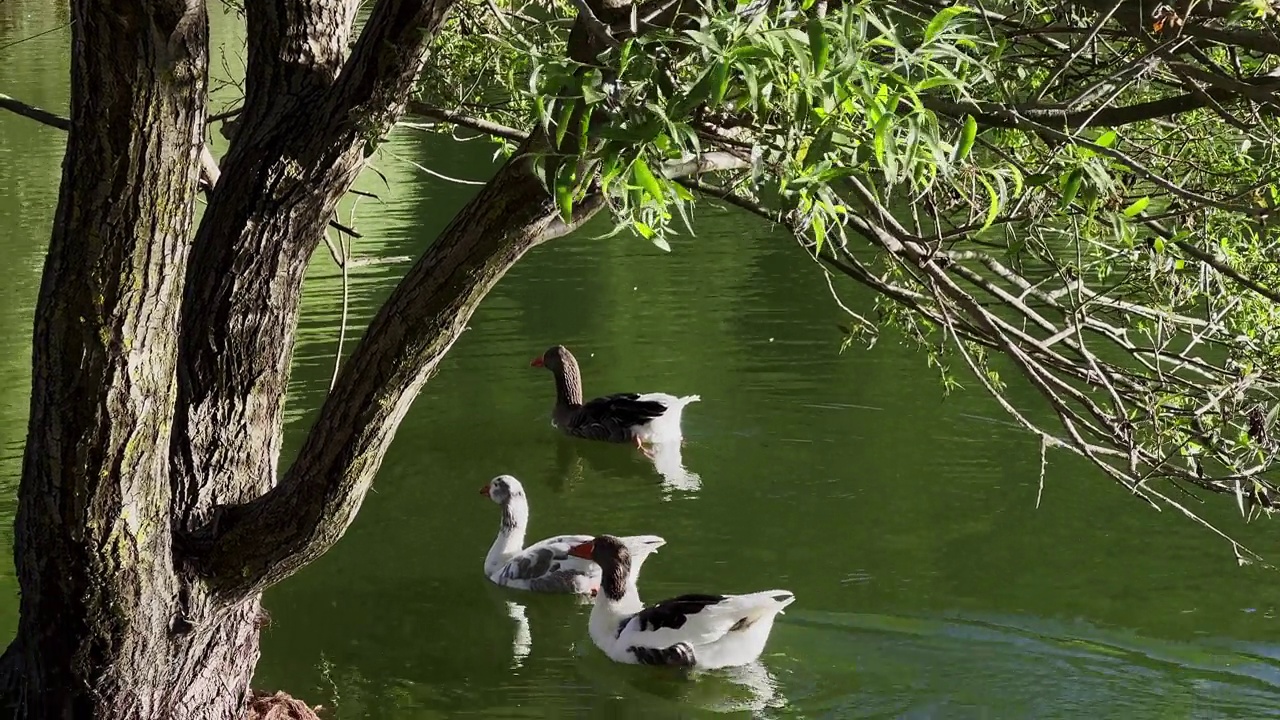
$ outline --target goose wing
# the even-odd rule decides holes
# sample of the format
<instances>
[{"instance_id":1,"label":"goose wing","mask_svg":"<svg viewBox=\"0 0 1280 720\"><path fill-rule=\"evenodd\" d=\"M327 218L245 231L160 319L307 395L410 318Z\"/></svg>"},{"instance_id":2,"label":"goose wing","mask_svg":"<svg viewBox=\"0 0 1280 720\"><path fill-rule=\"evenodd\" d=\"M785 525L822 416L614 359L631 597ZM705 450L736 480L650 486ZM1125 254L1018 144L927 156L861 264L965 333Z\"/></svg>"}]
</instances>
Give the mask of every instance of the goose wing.
<instances>
[{"instance_id":1,"label":"goose wing","mask_svg":"<svg viewBox=\"0 0 1280 720\"><path fill-rule=\"evenodd\" d=\"M527 583L531 590L550 592L563 592L575 590L581 576L594 580L601 572L597 564L567 554L570 547L592 539L590 535L563 535L546 539L532 545L510 560L500 571L499 582L520 581Z\"/></svg>"},{"instance_id":2,"label":"goose wing","mask_svg":"<svg viewBox=\"0 0 1280 720\"><path fill-rule=\"evenodd\" d=\"M694 647L709 644L736 630L745 629L757 618L780 611L795 599L789 591L776 590L739 595L688 594L668 599L648 607L624 621L619 627L618 642L624 647L668 648L679 643L686 643Z\"/></svg>"},{"instance_id":3,"label":"goose wing","mask_svg":"<svg viewBox=\"0 0 1280 720\"><path fill-rule=\"evenodd\" d=\"M572 422L577 435L591 439L606 439L624 442L630 438L632 427L646 424L666 413L668 406L662 402L643 398L639 393L620 393L591 400L578 409Z\"/></svg>"}]
</instances>

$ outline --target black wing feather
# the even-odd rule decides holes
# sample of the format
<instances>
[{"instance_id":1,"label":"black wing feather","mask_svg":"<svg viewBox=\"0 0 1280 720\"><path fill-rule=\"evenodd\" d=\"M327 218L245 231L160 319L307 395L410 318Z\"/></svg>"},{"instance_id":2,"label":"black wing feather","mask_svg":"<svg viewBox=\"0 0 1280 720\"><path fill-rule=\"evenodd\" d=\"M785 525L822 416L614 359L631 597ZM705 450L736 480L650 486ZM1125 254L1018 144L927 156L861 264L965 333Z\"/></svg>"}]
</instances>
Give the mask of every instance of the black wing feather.
<instances>
[{"instance_id":1,"label":"black wing feather","mask_svg":"<svg viewBox=\"0 0 1280 720\"><path fill-rule=\"evenodd\" d=\"M652 648L640 646L633 646L627 649L636 657L638 664L647 665L690 667L695 666L696 660L693 648L687 643L681 642L666 648Z\"/></svg>"},{"instance_id":2,"label":"black wing feather","mask_svg":"<svg viewBox=\"0 0 1280 720\"><path fill-rule=\"evenodd\" d=\"M687 594L665 600L644 609L634 616L641 632L665 628L678 629L686 623L689 616L697 614L707 607L724 601L727 596L706 594Z\"/></svg>"},{"instance_id":3,"label":"black wing feather","mask_svg":"<svg viewBox=\"0 0 1280 720\"><path fill-rule=\"evenodd\" d=\"M657 401L639 401L639 393L618 393L591 400L578 409L569 424L569 432L582 438L620 442L631 440L633 427L643 425L664 414L668 409L666 405Z\"/></svg>"}]
</instances>

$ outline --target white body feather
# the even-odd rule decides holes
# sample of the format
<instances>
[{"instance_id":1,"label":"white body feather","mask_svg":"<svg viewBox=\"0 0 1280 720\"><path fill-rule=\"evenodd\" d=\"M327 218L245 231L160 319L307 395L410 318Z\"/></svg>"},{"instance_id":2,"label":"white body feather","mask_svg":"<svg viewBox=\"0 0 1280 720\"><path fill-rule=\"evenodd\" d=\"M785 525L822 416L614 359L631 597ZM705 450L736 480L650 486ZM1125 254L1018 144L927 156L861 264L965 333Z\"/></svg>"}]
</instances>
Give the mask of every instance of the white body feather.
<instances>
[{"instance_id":1,"label":"white body feather","mask_svg":"<svg viewBox=\"0 0 1280 720\"><path fill-rule=\"evenodd\" d=\"M698 394L679 397L664 393L646 393L640 395L636 400L659 402L668 407L665 412L647 423L635 426L632 433L643 442L658 443L679 442L682 438L681 421L684 408L691 403L701 401Z\"/></svg>"}]
</instances>

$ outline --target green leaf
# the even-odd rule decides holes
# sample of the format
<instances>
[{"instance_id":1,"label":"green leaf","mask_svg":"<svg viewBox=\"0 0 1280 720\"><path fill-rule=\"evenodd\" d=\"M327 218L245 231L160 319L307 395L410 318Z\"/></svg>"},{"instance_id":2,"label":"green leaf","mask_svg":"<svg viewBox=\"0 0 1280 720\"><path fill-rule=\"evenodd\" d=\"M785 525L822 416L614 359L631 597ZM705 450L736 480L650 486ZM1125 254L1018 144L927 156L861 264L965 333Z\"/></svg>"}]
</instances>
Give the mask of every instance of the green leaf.
<instances>
[{"instance_id":1,"label":"green leaf","mask_svg":"<svg viewBox=\"0 0 1280 720\"><path fill-rule=\"evenodd\" d=\"M696 30L690 29L684 31L688 36L696 41L700 45L714 52L719 53L721 49L719 42L714 35Z\"/></svg>"},{"instance_id":2,"label":"green leaf","mask_svg":"<svg viewBox=\"0 0 1280 720\"><path fill-rule=\"evenodd\" d=\"M876 124L874 128L874 149L877 162L883 166L884 165L887 152L889 130L894 118L893 113L885 113Z\"/></svg>"},{"instance_id":3,"label":"green leaf","mask_svg":"<svg viewBox=\"0 0 1280 720\"><path fill-rule=\"evenodd\" d=\"M1069 207L1076 197L1080 189L1084 174L1081 169L1076 168L1066 175L1062 184L1062 199L1061 204L1063 208Z\"/></svg>"},{"instance_id":4,"label":"green leaf","mask_svg":"<svg viewBox=\"0 0 1280 720\"><path fill-rule=\"evenodd\" d=\"M1014 185L1013 195L1016 197L1021 196L1024 186L1024 177L1020 169L1015 165L1009 165L1009 171L1012 176Z\"/></svg>"},{"instance_id":5,"label":"green leaf","mask_svg":"<svg viewBox=\"0 0 1280 720\"><path fill-rule=\"evenodd\" d=\"M668 243L664 238L655 236L650 240L654 245L665 252L671 252L671 249Z\"/></svg>"},{"instance_id":6,"label":"green leaf","mask_svg":"<svg viewBox=\"0 0 1280 720\"><path fill-rule=\"evenodd\" d=\"M619 174L618 169L620 158L620 154L615 144L607 143L603 153L603 160L600 171L601 185L601 189L602 193L607 193L609 187L617 178Z\"/></svg>"},{"instance_id":7,"label":"green leaf","mask_svg":"<svg viewBox=\"0 0 1280 720\"><path fill-rule=\"evenodd\" d=\"M1116 131L1110 130L1101 135L1098 139L1094 141L1096 145L1103 147L1109 148L1113 146L1117 138Z\"/></svg>"},{"instance_id":8,"label":"green leaf","mask_svg":"<svg viewBox=\"0 0 1280 720\"><path fill-rule=\"evenodd\" d=\"M729 58L732 62L741 59L755 59L772 58L775 56L766 49L755 45L744 45L736 48L730 53Z\"/></svg>"},{"instance_id":9,"label":"green leaf","mask_svg":"<svg viewBox=\"0 0 1280 720\"><path fill-rule=\"evenodd\" d=\"M962 161L967 157L972 148L976 138L977 126L976 119L971 115L967 115L962 130L960 139L957 148L955 158L957 162Z\"/></svg>"},{"instance_id":10,"label":"green leaf","mask_svg":"<svg viewBox=\"0 0 1280 720\"><path fill-rule=\"evenodd\" d=\"M813 222L813 228L815 243L815 255L821 252L826 236L826 232L825 219L823 215L819 213L814 215Z\"/></svg>"},{"instance_id":11,"label":"green leaf","mask_svg":"<svg viewBox=\"0 0 1280 720\"><path fill-rule=\"evenodd\" d=\"M728 62L724 60L720 60L715 63L712 82L712 95L709 103L711 107L716 107L721 104L727 91L730 66Z\"/></svg>"},{"instance_id":12,"label":"green leaf","mask_svg":"<svg viewBox=\"0 0 1280 720\"><path fill-rule=\"evenodd\" d=\"M742 67L743 78L745 82L752 107L760 106L760 96L757 77L755 70L749 66Z\"/></svg>"},{"instance_id":13,"label":"green leaf","mask_svg":"<svg viewBox=\"0 0 1280 720\"><path fill-rule=\"evenodd\" d=\"M601 71L597 69L594 69L582 76L581 89L582 96L588 106L596 104L604 100L607 96L600 89L603 84L603 79Z\"/></svg>"},{"instance_id":14,"label":"green leaf","mask_svg":"<svg viewBox=\"0 0 1280 720\"><path fill-rule=\"evenodd\" d=\"M573 163L566 162L557 171L555 182L555 197L562 221L566 224L572 223L572 203L575 186L576 174Z\"/></svg>"},{"instance_id":15,"label":"green leaf","mask_svg":"<svg viewBox=\"0 0 1280 720\"><path fill-rule=\"evenodd\" d=\"M794 109L793 120L796 124L801 124L808 118L813 105L811 97L806 88L801 88L797 93L796 105Z\"/></svg>"},{"instance_id":16,"label":"green leaf","mask_svg":"<svg viewBox=\"0 0 1280 720\"><path fill-rule=\"evenodd\" d=\"M804 46L808 43L802 43L790 33L785 33L780 36L791 53L791 57L783 60L798 71L802 80L807 80L810 72L809 63L805 62L809 55L808 49Z\"/></svg>"},{"instance_id":17,"label":"green leaf","mask_svg":"<svg viewBox=\"0 0 1280 720\"><path fill-rule=\"evenodd\" d=\"M923 79L920 83L915 86L915 92L921 93L934 88L944 86L957 87L961 87L964 83L957 78L938 75L932 75Z\"/></svg>"},{"instance_id":18,"label":"green leaf","mask_svg":"<svg viewBox=\"0 0 1280 720\"><path fill-rule=\"evenodd\" d=\"M566 134L569 127L569 121L577 103L564 103L557 118L556 125L555 141L557 149L562 146L563 139Z\"/></svg>"},{"instance_id":19,"label":"green leaf","mask_svg":"<svg viewBox=\"0 0 1280 720\"><path fill-rule=\"evenodd\" d=\"M964 13L971 12L972 9L963 5L955 5L945 8L937 13L927 26L924 33L924 42L928 43L932 40L956 17Z\"/></svg>"},{"instance_id":20,"label":"green leaf","mask_svg":"<svg viewBox=\"0 0 1280 720\"><path fill-rule=\"evenodd\" d=\"M540 96L535 96L534 101L535 108L537 115L538 121L544 132L549 131L549 120L550 122L549 112L542 97Z\"/></svg>"},{"instance_id":21,"label":"green leaf","mask_svg":"<svg viewBox=\"0 0 1280 720\"><path fill-rule=\"evenodd\" d=\"M978 179L988 191L989 199L989 204L984 223L978 232L986 230L993 224L997 217L1000 209L1000 201L998 193L991 183L982 175L978 175Z\"/></svg>"},{"instance_id":22,"label":"green leaf","mask_svg":"<svg viewBox=\"0 0 1280 720\"><path fill-rule=\"evenodd\" d=\"M1149 196L1144 196L1134 201L1134 202L1124 209L1123 214L1127 217L1131 218L1136 216L1144 210L1149 205L1151 200Z\"/></svg>"},{"instance_id":23,"label":"green leaf","mask_svg":"<svg viewBox=\"0 0 1280 720\"><path fill-rule=\"evenodd\" d=\"M822 161L826 154L831 149L834 126L830 123L826 123L819 131L816 135L806 151L805 162L806 167L814 165Z\"/></svg>"},{"instance_id":24,"label":"green leaf","mask_svg":"<svg viewBox=\"0 0 1280 720\"><path fill-rule=\"evenodd\" d=\"M638 220L633 222L633 227L646 239L652 239L655 237L655 233L650 226L643 222Z\"/></svg>"},{"instance_id":25,"label":"green leaf","mask_svg":"<svg viewBox=\"0 0 1280 720\"><path fill-rule=\"evenodd\" d=\"M822 20L817 17L811 17L807 22L807 30L809 41L811 58L813 65L813 71L815 75L822 75L827 65L830 50Z\"/></svg>"},{"instance_id":26,"label":"green leaf","mask_svg":"<svg viewBox=\"0 0 1280 720\"><path fill-rule=\"evenodd\" d=\"M638 185L644 189L656 201L661 202L664 197L661 186L643 158L637 157L632 165L633 176Z\"/></svg>"},{"instance_id":27,"label":"green leaf","mask_svg":"<svg viewBox=\"0 0 1280 720\"><path fill-rule=\"evenodd\" d=\"M619 72L625 72L628 65L635 42L634 38L628 38L623 44L620 50L619 57Z\"/></svg>"},{"instance_id":28,"label":"green leaf","mask_svg":"<svg viewBox=\"0 0 1280 720\"><path fill-rule=\"evenodd\" d=\"M705 70L694 85L681 97L673 103L668 111L668 116L675 119L682 118L696 107L706 102L712 97L713 85L718 87L718 80L715 76L717 68L713 65Z\"/></svg>"}]
</instances>

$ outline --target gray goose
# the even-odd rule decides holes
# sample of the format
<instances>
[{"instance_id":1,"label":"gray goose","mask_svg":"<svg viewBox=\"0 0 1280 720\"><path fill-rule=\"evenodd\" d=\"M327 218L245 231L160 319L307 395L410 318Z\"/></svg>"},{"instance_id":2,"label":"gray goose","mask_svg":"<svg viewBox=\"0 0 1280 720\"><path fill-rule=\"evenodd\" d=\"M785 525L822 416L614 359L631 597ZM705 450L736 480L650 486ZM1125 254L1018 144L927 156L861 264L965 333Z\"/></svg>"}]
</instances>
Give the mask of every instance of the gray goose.
<instances>
[{"instance_id":1,"label":"gray goose","mask_svg":"<svg viewBox=\"0 0 1280 720\"><path fill-rule=\"evenodd\" d=\"M682 439L680 423L684 406L700 400L700 395L676 396L664 393L619 393L596 398L584 403L580 370L576 359L567 348L556 344L531 361L531 367L544 367L552 372L556 386L556 401L552 411L552 424L568 435L586 439L617 443L633 443L647 454L651 454L643 443L678 442Z\"/></svg>"}]
</instances>

